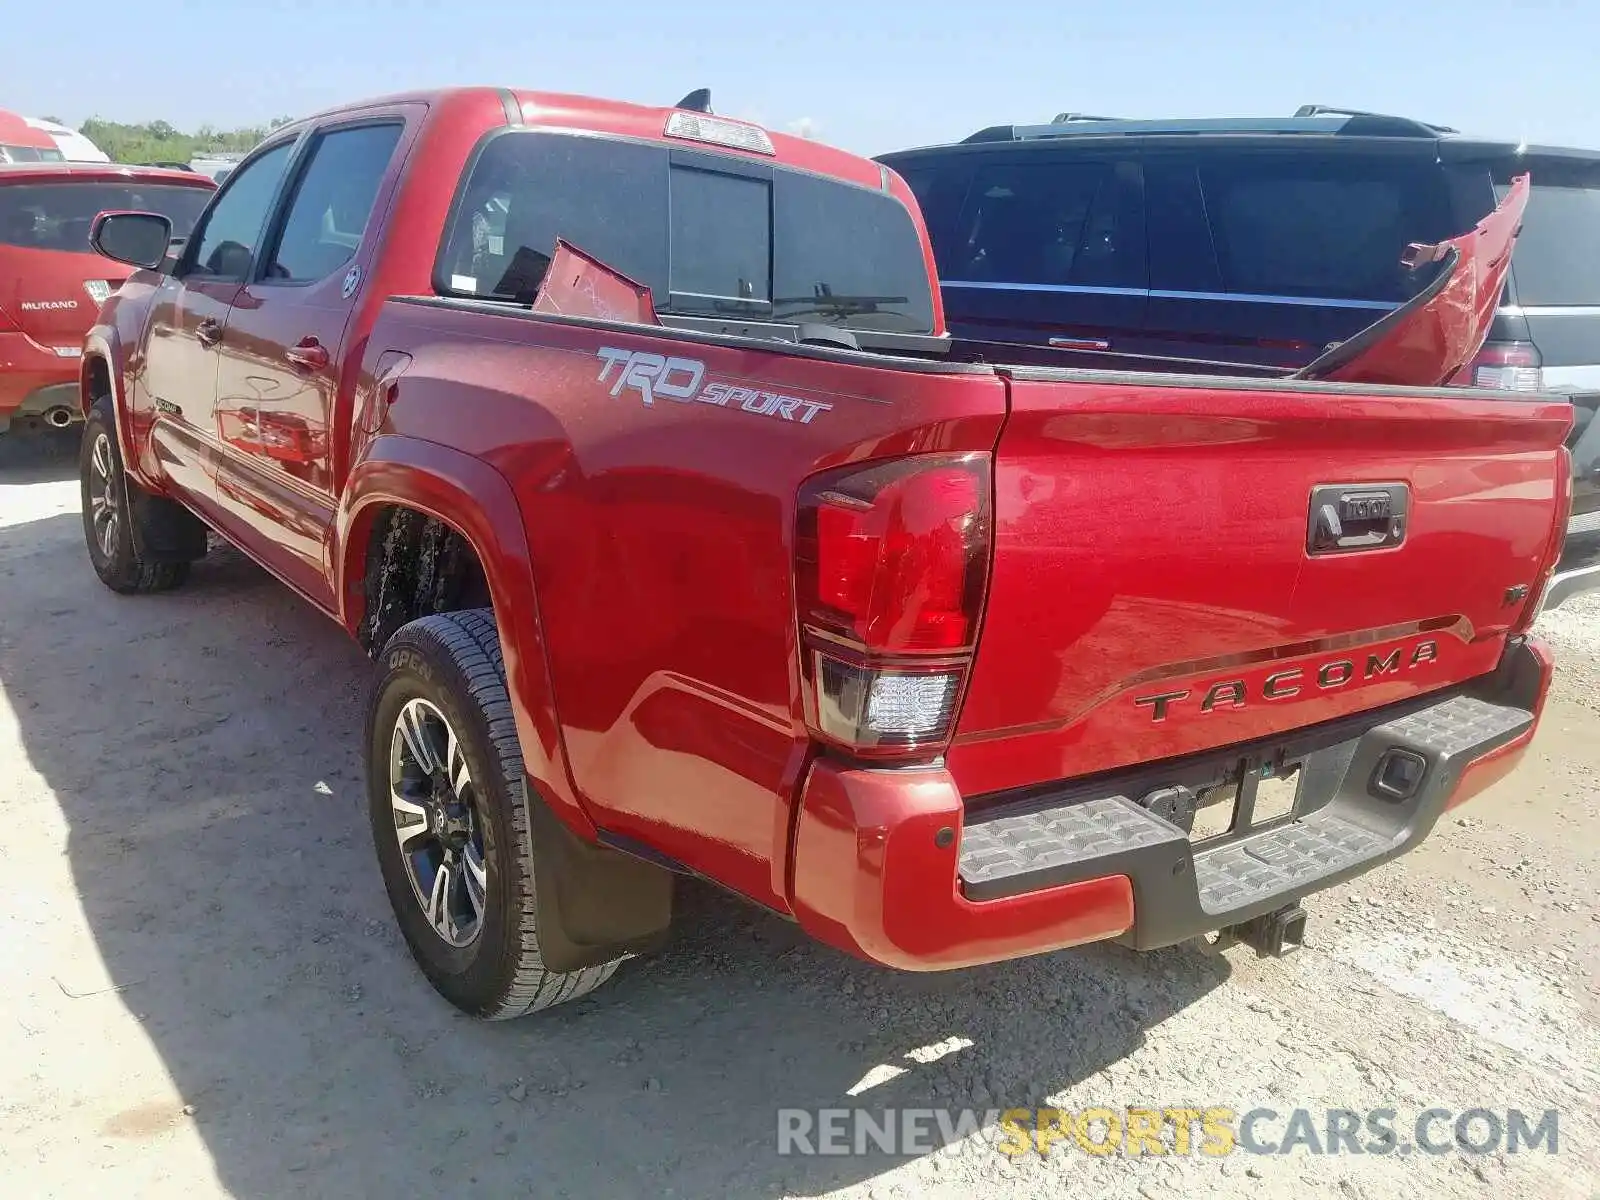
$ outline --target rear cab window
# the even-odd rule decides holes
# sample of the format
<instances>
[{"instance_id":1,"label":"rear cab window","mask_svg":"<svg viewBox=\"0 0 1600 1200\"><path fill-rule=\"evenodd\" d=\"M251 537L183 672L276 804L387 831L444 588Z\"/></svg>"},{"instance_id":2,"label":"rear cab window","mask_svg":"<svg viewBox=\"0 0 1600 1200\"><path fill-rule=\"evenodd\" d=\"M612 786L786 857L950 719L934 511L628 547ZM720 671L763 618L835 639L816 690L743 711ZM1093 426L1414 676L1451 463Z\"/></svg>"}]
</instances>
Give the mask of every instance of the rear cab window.
<instances>
[{"instance_id":1,"label":"rear cab window","mask_svg":"<svg viewBox=\"0 0 1600 1200\"><path fill-rule=\"evenodd\" d=\"M102 211L126 210L161 213L172 221L174 237L186 237L213 192L209 188L163 183L63 182L0 184L0 245L39 250L93 253L88 237L94 218Z\"/></svg>"},{"instance_id":2,"label":"rear cab window","mask_svg":"<svg viewBox=\"0 0 1600 1200\"><path fill-rule=\"evenodd\" d=\"M821 324L853 329L926 334L934 328L931 287L915 223L906 207L892 195L780 165L705 151L538 130L514 130L492 135L470 165L445 235L434 282L439 293L528 303L536 293L559 237L650 288L656 311L664 315Z\"/></svg>"}]
</instances>

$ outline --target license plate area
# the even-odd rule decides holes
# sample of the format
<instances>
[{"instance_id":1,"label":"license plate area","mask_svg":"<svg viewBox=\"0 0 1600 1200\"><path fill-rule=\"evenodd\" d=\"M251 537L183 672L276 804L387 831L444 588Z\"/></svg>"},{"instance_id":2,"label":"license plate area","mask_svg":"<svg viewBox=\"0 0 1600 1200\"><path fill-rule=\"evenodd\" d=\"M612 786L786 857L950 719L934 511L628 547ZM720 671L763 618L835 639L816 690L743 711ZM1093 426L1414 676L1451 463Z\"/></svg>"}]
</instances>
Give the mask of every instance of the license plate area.
<instances>
[{"instance_id":1,"label":"license plate area","mask_svg":"<svg viewBox=\"0 0 1600 1200\"><path fill-rule=\"evenodd\" d=\"M1216 844L1294 820L1300 813L1302 762L1288 760L1280 753L1245 757L1238 760L1222 781L1196 790L1196 810L1188 838L1195 846Z\"/></svg>"}]
</instances>

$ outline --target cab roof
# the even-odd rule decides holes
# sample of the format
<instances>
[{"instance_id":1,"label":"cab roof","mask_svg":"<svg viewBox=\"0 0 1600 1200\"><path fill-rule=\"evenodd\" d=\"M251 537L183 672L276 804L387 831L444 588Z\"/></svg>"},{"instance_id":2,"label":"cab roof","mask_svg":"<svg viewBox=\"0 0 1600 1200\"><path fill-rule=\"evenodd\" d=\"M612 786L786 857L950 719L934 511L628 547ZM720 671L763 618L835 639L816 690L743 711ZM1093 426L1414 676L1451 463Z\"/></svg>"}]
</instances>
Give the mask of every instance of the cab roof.
<instances>
[{"instance_id":1,"label":"cab roof","mask_svg":"<svg viewBox=\"0 0 1600 1200\"><path fill-rule=\"evenodd\" d=\"M406 103L422 103L433 109L471 106L489 100L500 107L508 124L530 127L584 131L687 146L702 144L666 134L667 122L676 113L690 113L714 122L728 122L764 133L773 148L771 155L721 143L705 147L762 161L773 161L876 189L888 190L889 180L881 167L868 159L818 142L773 131L751 122L709 111L709 107L651 106L581 95L485 85L404 92L373 98L316 113L275 131L275 136L360 110ZM704 98L703 93L684 97L684 102Z\"/></svg>"}]
</instances>

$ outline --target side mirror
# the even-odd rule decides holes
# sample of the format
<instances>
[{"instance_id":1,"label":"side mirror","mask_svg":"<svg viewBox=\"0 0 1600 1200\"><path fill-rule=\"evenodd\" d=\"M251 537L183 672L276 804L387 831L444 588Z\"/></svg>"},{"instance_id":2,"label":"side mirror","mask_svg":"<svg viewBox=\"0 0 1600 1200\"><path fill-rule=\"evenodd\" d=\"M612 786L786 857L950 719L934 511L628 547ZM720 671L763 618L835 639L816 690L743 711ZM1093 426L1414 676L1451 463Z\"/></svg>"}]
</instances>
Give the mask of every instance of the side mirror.
<instances>
[{"instance_id":1,"label":"side mirror","mask_svg":"<svg viewBox=\"0 0 1600 1200\"><path fill-rule=\"evenodd\" d=\"M103 212L96 217L90 231L90 243L97 252L117 262L146 269L158 269L165 259L172 232L172 224L169 218L160 214L141 212Z\"/></svg>"}]
</instances>

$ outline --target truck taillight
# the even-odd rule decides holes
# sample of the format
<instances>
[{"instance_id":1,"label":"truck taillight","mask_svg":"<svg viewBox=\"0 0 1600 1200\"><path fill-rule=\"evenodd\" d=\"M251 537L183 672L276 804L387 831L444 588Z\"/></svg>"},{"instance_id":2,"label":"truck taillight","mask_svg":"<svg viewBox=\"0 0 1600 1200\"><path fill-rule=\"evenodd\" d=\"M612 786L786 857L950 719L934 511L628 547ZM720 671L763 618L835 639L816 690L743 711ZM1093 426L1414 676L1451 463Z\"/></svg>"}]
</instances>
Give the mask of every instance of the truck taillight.
<instances>
[{"instance_id":1,"label":"truck taillight","mask_svg":"<svg viewBox=\"0 0 1600 1200\"><path fill-rule=\"evenodd\" d=\"M1486 342L1471 362L1449 381L1454 386L1468 386L1500 390L1535 392L1543 389L1542 359L1536 347L1529 342Z\"/></svg>"},{"instance_id":2,"label":"truck taillight","mask_svg":"<svg viewBox=\"0 0 1600 1200\"><path fill-rule=\"evenodd\" d=\"M812 651L812 681L815 691L815 729L827 739L864 753L894 753L920 751L948 740L957 695L964 679L965 663L908 671L850 661L821 649Z\"/></svg>"},{"instance_id":3,"label":"truck taillight","mask_svg":"<svg viewBox=\"0 0 1600 1200\"><path fill-rule=\"evenodd\" d=\"M990 462L986 454L916 456L832 471L810 481L799 496L796 561L798 611L806 652L808 712L814 730L826 739L867 754L921 752L947 741L975 642L990 554Z\"/></svg>"}]
</instances>

